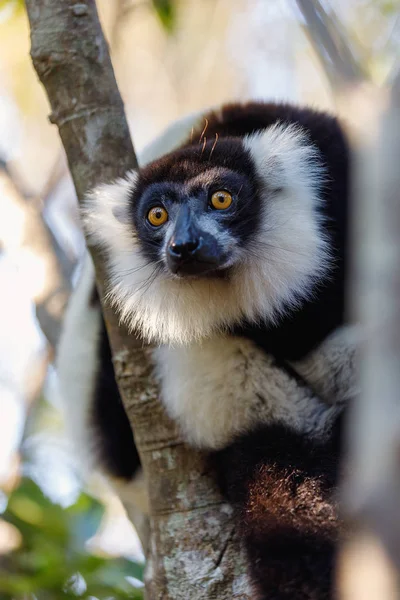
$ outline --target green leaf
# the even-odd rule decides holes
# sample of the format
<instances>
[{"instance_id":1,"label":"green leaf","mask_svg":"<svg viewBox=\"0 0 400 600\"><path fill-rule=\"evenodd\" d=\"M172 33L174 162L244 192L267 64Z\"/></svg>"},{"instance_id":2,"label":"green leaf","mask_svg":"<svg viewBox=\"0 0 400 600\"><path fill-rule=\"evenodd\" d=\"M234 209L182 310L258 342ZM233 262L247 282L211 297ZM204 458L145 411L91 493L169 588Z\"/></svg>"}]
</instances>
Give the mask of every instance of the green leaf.
<instances>
[{"instance_id":1,"label":"green leaf","mask_svg":"<svg viewBox=\"0 0 400 600\"><path fill-rule=\"evenodd\" d=\"M7 508L3 516L4 519L17 527L23 536L28 536L40 533L46 536L49 540L53 540L60 544L66 544L69 537L68 522L64 511L60 505L54 504L45 496L39 487L32 481L25 478L17 489L13 491L9 498Z\"/></svg>"},{"instance_id":2,"label":"green leaf","mask_svg":"<svg viewBox=\"0 0 400 600\"><path fill-rule=\"evenodd\" d=\"M16 14L20 13L20 12L25 6L24 0L0 0L0 16L6 19L10 18Z\"/></svg>"},{"instance_id":3,"label":"green leaf","mask_svg":"<svg viewBox=\"0 0 400 600\"><path fill-rule=\"evenodd\" d=\"M391 16L398 12L399 8L399 2L387 0L388 1L384 0L381 4L380 9L383 15L386 16Z\"/></svg>"},{"instance_id":4,"label":"green leaf","mask_svg":"<svg viewBox=\"0 0 400 600\"><path fill-rule=\"evenodd\" d=\"M17 527L23 537L22 546L2 559L0 570L0 600L13 600L23 597L29 600L76 600L76 597L123 600L143 600L143 591L132 586L127 579L128 576L143 580L143 566L123 558L110 559L86 553L85 542L96 532L104 511L103 506L96 500L83 493L75 504L66 509L50 501L33 481L24 478L19 488L10 495L7 507L2 517ZM73 583L78 581L78 574L81 579L83 596L79 596L80 588Z\"/></svg>"},{"instance_id":5,"label":"green leaf","mask_svg":"<svg viewBox=\"0 0 400 600\"><path fill-rule=\"evenodd\" d=\"M65 513L68 518L69 527L73 540L74 545L76 550L83 550L86 542L95 534L99 527L104 513L104 508L102 504L95 499L85 494L81 494L76 503L65 510Z\"/></svg>"},{"instance_id":6,"label":"green leaf","mask_svg":"<svg viewBox=\"0 0 400 600\"><path fill-rule=\"evenodd\" d=\"M99 577L104 584L111 586L116 586L120 580L121 572L124 572L128 576L133 577L143 582L144 569L144 565L139 564L122 558L111 561L107 561L99 573Z\"/></svg>"},{"instance_id":7,"label":"green leaf","mask_svg":"<svg viewBox=\"0 0 400 600\"><path fill-rule=\"evenodd\" d=\"M174 2L174 0L152 0L153 7L164 28L170 33L173 31L176 19L176 12Z\"/></svg>"}]
</instances>

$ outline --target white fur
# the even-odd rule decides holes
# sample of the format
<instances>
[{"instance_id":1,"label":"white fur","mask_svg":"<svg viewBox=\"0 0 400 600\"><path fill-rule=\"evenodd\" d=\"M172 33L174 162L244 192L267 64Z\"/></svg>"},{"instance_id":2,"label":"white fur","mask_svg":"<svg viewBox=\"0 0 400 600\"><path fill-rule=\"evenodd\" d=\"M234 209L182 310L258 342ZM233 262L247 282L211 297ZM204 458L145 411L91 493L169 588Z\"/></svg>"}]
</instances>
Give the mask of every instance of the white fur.
<instances>
[{"instance_id":1,"label":"white fur","mask_svg":"<svg viewBox=\"0 0 400 600\"><path fill-rule=\"evenodd\" d=\"M77 465L83 480L87 480L94 470L103 470L98 457L99 443L92 425L95 386L98 363L98 349L101 332L101 311L99 305L91 306L90 301L95 280L94 268L90 257L87 253L79 280L70 300L65 317L57 355L57 370L67 438L71 445L71 450L75 455ZM107 476L111 481L112 486L116 488L128 514L135 526L142 526L143 518L139 512L148 513L147 492L141 468L139 469L132 480L128 482Z\"/></svg>"},{"instance_id":2,"label":"white fur","mask_svg":"<svg viewBox=\"0 0 400 600\"><path fill-rule=\"evenodd\" d=\"M264 206L260 230L253 246L258 256L245 254L229 279L181 280L162 272L157 275L153 264L149 264L141 254L132 224L128 220L129 196L138 175L132 173L112 184L100 186L88 196L82 214L85 227L92 243L106 249L109 261L110 287L109 296L123 319L132 330L137 329L147 341L161 343L188 344L209 336L246 317L249 321L264 318L273 320L288 307L298 303L312 292L314 283L328 269L329 257L316 208L319 202L318 195L322 172L317 153L300 127L276 125L262 132L246 137L243 143L252 156L263 185Z\"/></svg>"},{"instance_id":3,"label":"white fur","mask_svg":"<svg viewBox=\"0 0 400 600\"><path fill-rule=\"evenodd\" d=\"M327 403L348 403L359 394L358 365L358 357L362 342L362 333L358 325L347 325L337 329L329 336L314 350L303 359L292 363L294 368L313 389L320 399Z\"/></svg>"},{"instance_id":4,"label":"white fur","mask_svg":"<svg viewBox=\"0 0 400 600\"><path fill-rule=\"evenodd\" d=\"M162 399L170 416L178 422L187 440L193 445L204 448L222 448L238 434L251 431L256 425L280 422L312 437L323 437L340 409L321 403L308 388L300 386L295 379L274 364L273 359L247 339L228 336L216 336L199 343L174 348L163 346L155 350L156 370L161 381Z\"/></svg>"},{"instance_id":5,"label":"white fur","mask_svg":"<svg viewBox=\"0 0 400 600\"><path fill-rule=\"evenodd\" d=\"M95 464L95 442L90 430L90 414L92 410L94 389L97 370L97 350L101 324L101 315L100 308L90 306L90 297L93 291L94 279L94 269L89 255L87 255L78 283L70 299L64 320L63 329L59 343L56 363L67 435L79 463L84 470L84 476L88 474Z\"/></svg>"}]
</instances>

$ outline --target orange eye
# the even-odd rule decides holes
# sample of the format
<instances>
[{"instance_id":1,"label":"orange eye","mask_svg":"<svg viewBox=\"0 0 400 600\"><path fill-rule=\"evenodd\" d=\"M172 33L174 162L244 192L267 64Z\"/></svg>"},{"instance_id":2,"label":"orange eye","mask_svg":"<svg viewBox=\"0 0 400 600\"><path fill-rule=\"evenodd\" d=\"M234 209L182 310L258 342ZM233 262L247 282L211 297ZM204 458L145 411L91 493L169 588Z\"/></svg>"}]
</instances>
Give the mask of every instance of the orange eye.
<instances>
[{"instance_id":1,"label":"orange eye","mask_svg":"<svg viewBox=\"0 0 400 600\"><path fill-rule=\"evenodd\" d=\"M211 203L212 207L218 210L224 210L230 207L233 201L232 197L230 193L224 190L220 190L212 194L211 199Z\"/></svg>"},{"instance_id":2,"label":"orange eye","mask_svg":"<svg viewBox=\"0 0 400 600\"><path fill-rule=\"evenodd\" d=\"M168 219L168 214L165 208L160 206L152 208L147 214L147 218L151 225L158 227L164 224Z\"/></svg>"}]
</instances>

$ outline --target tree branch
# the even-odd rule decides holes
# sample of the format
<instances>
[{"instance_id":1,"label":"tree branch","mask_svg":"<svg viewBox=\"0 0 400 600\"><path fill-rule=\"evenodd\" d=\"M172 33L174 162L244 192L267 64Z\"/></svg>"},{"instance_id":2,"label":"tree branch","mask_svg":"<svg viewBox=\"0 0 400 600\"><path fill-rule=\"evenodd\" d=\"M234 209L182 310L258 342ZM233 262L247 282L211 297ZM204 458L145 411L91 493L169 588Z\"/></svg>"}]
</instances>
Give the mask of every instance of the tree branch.
<instances>
[{"instance_id":1,"label":"tree branch","mask_svg":"<svg viewBox=\"0 0 400 600\"><path fill-rule=\"evenodd\" d=\"M400 570L400 528L398 518L398 507L400 503L400 470L399 466L400 432L399 394L400 386L400 259L400 173L397 160L400 155L400 105L399 82L395 80L392 90L381 90L381 106L376 102L371 110L374 120L370 118L358 128L359 136L355 136L354 161L355 220L353 224L355 259L353 294L354 309L360 320L368 342L364 347L361 376L362 394L356 401L351 416L351 436L349 440L350 476L345 479L343 487L345 506L348 512L361 526L375 534L395 565Z\"/></svg>"},{"instance_id":2,"label":"tree branch","mask_svg":"<svg viewBox=\"0 0 400 600\"><path fill-rule=\"evenodd\" d=\"M355 401L350 414L346 476L342 483L342 496L345 512L355 527L354 535L344 547L340 562L340 591L344 600L366 600L378 597L387 600L399 597L400 585L393 565L400 570L400 530L398 518L398 507L400 503L400 468L398 459L400 444L400 417L398 400L400 385L400 260L400 172L397 165L400 152L400 78L399 70L390 75L385 88L378 89L364 79L363 70L353 58L345 41L345 30L339 23L333 24L317 0L296 0L309 25L309 33L334 92L342 93L341 106L346 108L346 120L352 153L352 183L353 191L351 239L354 256L350 290L352 309L357 321L361 323L366 338L361 364L361 395Z\"/></svg>"},{"instance_id":3,"label":"tree branch","mask_svg":"<svg viewBox=\"0 0 400 600\"><path fill-rule=\"evenodd\" d=\"M223 504L202 456L182 444L175 427L166 416L157 398L157 391L151 368L150 349L144 349L124 328L119 328L116 315L106 307L105 313L118 381L127 413L133 427L149 488L152 535L147 573L147 597L179 600L215 598L222 600L236 598L244 600L249 597L244 566L235 536L231 535L232 515L231 508ZM121 99L118 92L107 48L98 19L94 0L79 3L74 0L26 0L31 30L32 60L49 98L52 110L51 121L57 123L80 202L87 190L104 181L110 181L137 166ZM101 256L92 250L99 288L103 288L104 267Z\"/></svg>"},{"instance_id":4,"label":"tree branch","mask_svg":"<svg viewBox=\"0 0 400 600\"><path fill-rule=\"evenodd\" d=\"M31 299L36 304L36 313L43 332L47 339L53 352L58 341L61 329L64 312L71 288L69 267L71 267L58 243L43 217L42 213L34 200L25 197L12 178L5 165L0 171L0 185L4 196L22 211L25 216L24 234L21 244L40 259L44 271L43 282Z\"/></svg>"},{"instance_id":5,"label":"tree branch","mask_svg":"<svg viewBox=\"0 0 400 600\"><path fill-rule=\"evenodd\" d=\"M349 45L343 28L337 19L327 13L318 0L297 0L297 4L305 20L307 27L306 32L321 62L326 75L334 91L342 89L354 84L361 83L365 78L364 70L355 57Z\"/></svg>"}]
</instances>

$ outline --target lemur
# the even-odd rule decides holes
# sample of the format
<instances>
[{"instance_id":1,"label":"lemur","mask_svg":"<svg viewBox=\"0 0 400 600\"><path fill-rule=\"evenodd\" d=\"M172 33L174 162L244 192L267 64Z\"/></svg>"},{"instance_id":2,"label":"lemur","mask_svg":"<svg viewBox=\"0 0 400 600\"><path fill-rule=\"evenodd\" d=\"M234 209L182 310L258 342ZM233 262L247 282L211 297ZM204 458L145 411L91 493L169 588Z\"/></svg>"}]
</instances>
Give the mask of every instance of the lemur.
<instances>
[{"instance_id":1,"label":"lemur","mask_svg":"<svg viewBox=\"0 0 400 600\"><path fill-rule=\"evenodd\" d=\"M108 298L130 329L155 346L154 359L164 407L177 422L187 443L210 452L222 492L237 507L256 597L267 600L332 598L332 577L335 544L341 530L334 497L338 463L341 414L343 407L357 392L356 361L359 332L346 324L344 287L347 263L347 230L349 150L339 121L326 113L285 104L255 102L229 105L181 120L144 152L139 169L114 182L102 184L88 195L81 213L90 243L102 248L107 258ZM78 428L97 450L97 458L111 474L132 481L139 468L139 458L115 382L109 346L94 285L93 268L88 264L71 304L60 349L59 368L67 402L78 406Z\"/></svg>"}]
</instances>

